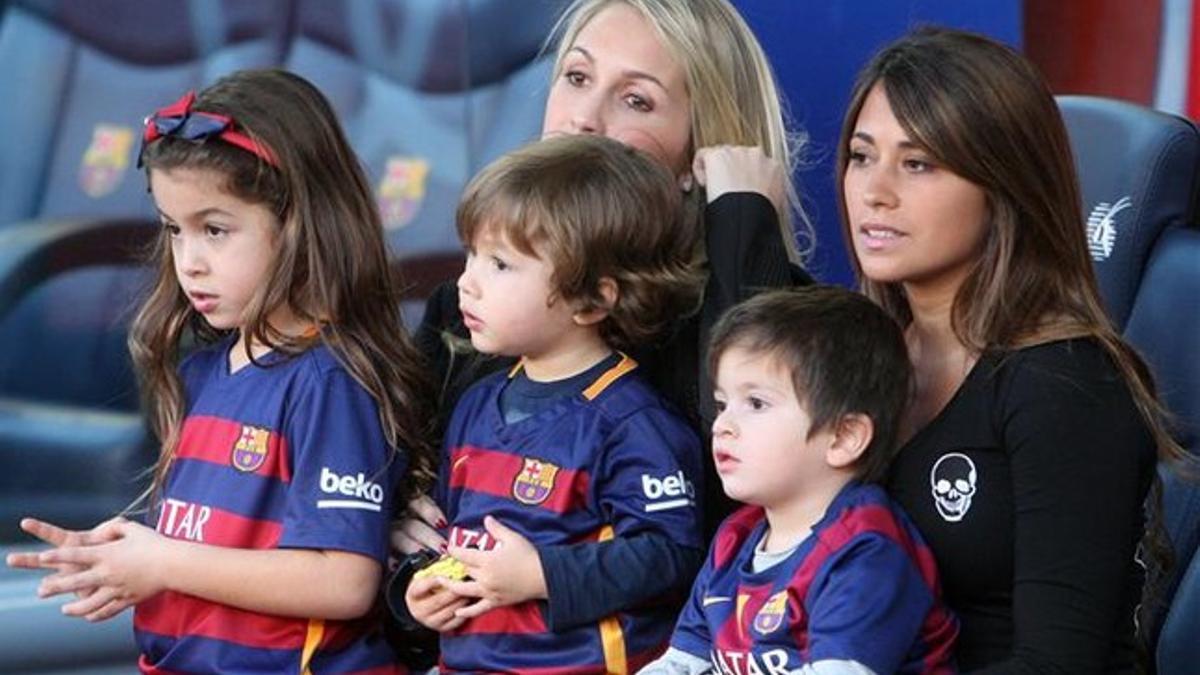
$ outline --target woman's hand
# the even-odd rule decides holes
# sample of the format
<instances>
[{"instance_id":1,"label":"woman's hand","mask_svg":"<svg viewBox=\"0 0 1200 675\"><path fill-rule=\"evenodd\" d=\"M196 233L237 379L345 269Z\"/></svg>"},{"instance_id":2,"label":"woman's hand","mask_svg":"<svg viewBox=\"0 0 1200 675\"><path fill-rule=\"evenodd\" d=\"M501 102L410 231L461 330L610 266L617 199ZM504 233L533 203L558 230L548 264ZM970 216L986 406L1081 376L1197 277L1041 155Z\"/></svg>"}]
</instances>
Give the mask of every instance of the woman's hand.
<instances>
[{"instance_id":1,"label":"woman's hand","mask_svg":"<svg viewBox=\"0 0 1200 675\"><path fill-rule=\"evenodd\" d=\"M770 157L758 146L736 146L722 145L702 148L696 151L693 161L692 171L696 182L706 187L707 198L710 203L728 192L756 192L768 198L782 218L786 204L786 170L780 161Z\"/></svg>"},{"instance_id":2,"label":"woman's hand","mask_svg":"<svg viewBox=\"0 0 1200 675\"><path fill-rule=\"evenodd\" d=\"M445 551L447 541L438 530L446 527L447 523L444 514L432 499L427 496L421 496L409 502L408 509L409 516L394 524L391 533L391 546L402 555L409 555L425 549Z\"/></svg>"}]
</instances>

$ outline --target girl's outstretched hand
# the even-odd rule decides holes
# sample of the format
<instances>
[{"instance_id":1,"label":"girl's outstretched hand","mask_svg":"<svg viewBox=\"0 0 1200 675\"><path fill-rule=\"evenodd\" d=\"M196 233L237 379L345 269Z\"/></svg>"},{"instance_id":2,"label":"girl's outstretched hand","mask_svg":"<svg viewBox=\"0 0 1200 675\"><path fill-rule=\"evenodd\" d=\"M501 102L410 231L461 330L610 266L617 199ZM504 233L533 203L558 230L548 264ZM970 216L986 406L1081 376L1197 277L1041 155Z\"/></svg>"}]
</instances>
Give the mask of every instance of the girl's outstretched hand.
<instances>
[{"instance_id":1,"label":"girl's outstretched hand","mask_svg":"<svg viewBox=\"0 0 1200 675\"><path fill-rule=\"evenodd\" d=\"M101 621L112 617L129 607L153 596L166 588L167 558L172 541L145 526L116 517L90 532L103 536L77 545L66 545L37 554L38 567L61 567L59 571L43 579L38 590L39 597L46 598L65 593L91 590L90 594L63 606L62 610L65 615L82 617L89 621Z\"/></svg>"},{"instance_id":2,"label":"girl's outstretched hand","mask_svg":"<svg viewBox=\"0 0 1200 675\"><path fill-rule=\"evenodd\" d=\"M93 545L113 540L119 536L116 528L109 524L113 521L108 521L90 530L70 530L33 518L24 518L19 525L23 530L47 543L57 547L73 547ZM65 564L46 565L40 561L38 552L20 552L7 555L6 564L12 568L33 569L51 568L62 574L78 572L85 569L79 565ZM74 592L77 598L88 598L96 588L80 588Z\"/></svg>"},{"instance_id":3,"label":"girl's outstretched hand","mask_svg":"<svg viewBox=\"0 0 1200 675\"><path fill-rule=\"evenodd\" d=\"M778 214L784 213L786 198L786 169L779 160L767 156L759 146L733 146L723 145L700 148L695 154L692 169L695 180L706 188L707 200L711 203L724 194L732 192L754 192L766 196L775 207Z\"/></svg>"},{"instance_id":4,"label":"girl's outstretched hand","mask_svg":"<svg viewBox=\"0 0 1200 675\"><path fill-rule=\"evenodd\" d=\"M115 540L119 535L113 524L117 519L107 521L89 530L70 530L33 518L23 518L19 524L22 530L55 547L75 547L95 545ZM7 565L14 568L32 569L47 568L62 570L72 566L63 564L49 565L42 563L39 552L20 552L9 554L6 559Z\"/></svg>"}]
</instances>

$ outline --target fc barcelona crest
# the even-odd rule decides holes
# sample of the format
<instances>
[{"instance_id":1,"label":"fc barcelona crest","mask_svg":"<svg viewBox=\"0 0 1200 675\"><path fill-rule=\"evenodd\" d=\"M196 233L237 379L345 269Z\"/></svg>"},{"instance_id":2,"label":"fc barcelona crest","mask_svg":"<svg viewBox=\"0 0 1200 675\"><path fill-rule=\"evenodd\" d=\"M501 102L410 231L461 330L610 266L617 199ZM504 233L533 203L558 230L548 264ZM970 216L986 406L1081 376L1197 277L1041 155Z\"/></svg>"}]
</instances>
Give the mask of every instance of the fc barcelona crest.
<instances>
[{"instance_id":1,"label":"fc barcelona crest","mask_svg":"<svg viewBox=\"0 0 1200 675\"><path fill-rule=\"evenodd\" d=\"M134 140L134 131L128 127L106 124L99 124L94 127L91 143L84 154L80 171L80 186L87 195L94 198L102 197L114 191L121 181L130 163L130 154Z\"/></svg>"},{"instance_id":2,"label":"fc barcelona crest","mask_svg":"<svg viewBox=\"0 0 1200 675\"><path fill-rule=\"evenodd\" d=\"M402 228L410 223L418 211L425 196L425 185L429 170L429 163L424 159L409 157L393 157L388 159L386 169L378 190L378 199L382 220L385 228L391 230Z\"/></svg>"},{"instance_id":3,"label":"fc barcelona crest","mask_svg":"<svg viewBox=\"0 0 1200 675\"><path fill-rule=\"evenodd\" d=\"M550 495L553 489L556 476L559 470L558 466L533 458L523 458L523 466L513 482L513 497L519 502L530 505L537 505L543 503Z\"/></svg>"},{"instance_id":4,"label":"fc barcelona crest","mask_svg":"<svg viewBox=\"0 0 1200 675\"><path fill-rule=\"evenodd\" d=\"M269 430L259 428L243 424L241 433L233 449L231 458L233 467L240 471L249 473L255 471L263 465L268 453Z\"/></svg>"},{"instance_id":5,"label":"fc barcelona crest","mask_svg":"<svg viewBox=\"0 0 1200 675\"><path fill-rule=\"evenodd\" d=\"M755 616L753 623L754 630L763 636L778 629L782 624L787 611L788 594L786 588L769 597Z\"/></svg>"}]
</instances>

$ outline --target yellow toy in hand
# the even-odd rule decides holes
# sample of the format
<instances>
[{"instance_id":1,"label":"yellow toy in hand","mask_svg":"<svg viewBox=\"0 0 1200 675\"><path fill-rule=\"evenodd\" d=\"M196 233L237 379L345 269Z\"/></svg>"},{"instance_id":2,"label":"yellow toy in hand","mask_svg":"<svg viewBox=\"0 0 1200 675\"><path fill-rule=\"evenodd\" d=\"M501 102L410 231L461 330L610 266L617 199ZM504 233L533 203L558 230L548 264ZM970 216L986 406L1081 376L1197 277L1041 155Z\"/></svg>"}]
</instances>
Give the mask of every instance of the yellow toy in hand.
<instances>
[{"instance_id":1,"label":"yellow toy in hand","mask_svg":"<svg viewBox=\"0 0 1200 675\"><path fill-rule=\"evenodd\" d=\"M468 576L466 566L460 561L446 553L431 564L414 573L413 580L428 577L443 577L455 581L465 580Z\"/></svg>"}]
</instances>

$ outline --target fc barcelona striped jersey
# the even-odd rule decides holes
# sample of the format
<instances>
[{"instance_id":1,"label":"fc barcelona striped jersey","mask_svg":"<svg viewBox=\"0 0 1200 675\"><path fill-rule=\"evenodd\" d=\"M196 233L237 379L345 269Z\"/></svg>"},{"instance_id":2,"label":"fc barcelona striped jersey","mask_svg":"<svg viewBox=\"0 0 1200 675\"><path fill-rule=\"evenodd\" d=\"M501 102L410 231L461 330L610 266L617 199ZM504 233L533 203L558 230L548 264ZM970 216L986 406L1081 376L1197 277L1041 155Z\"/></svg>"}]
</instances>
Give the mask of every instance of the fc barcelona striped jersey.
<instances>
[{"instance_id":1,"label":"fc barcelona striped jersey","mask_svg":"<svg viewBox=\"0 0 1200 675\"><path fill-rule=\"evenodd\" d=\"M789 673L816 661L854 661L878 673L953 673L952 650L959 624L943 605L933 556L913 525L878 486L852 482L840 491L810 535L781 562L756 572L752 562L767 527L762 508L746 507L729 516L719 529L672 638L671 646L698 657L711 659L715 672L730 675Z\"/></svg>"},{"instance_id":2,"label":"fc barcelona striped jersey","mask_svg":"<svg viewBox=\"0 0 1200 675\"><path fill-rule=\"evenodd\" d=\"M499 401L501 391L515 373L496 373L480 381L461 398L450 421L437 496L449 520L451 542L489 550L495 545L482 525L488 514L526 537L539 549L656 532L683 546L701 548L700 510L695 499L701 474L701 444L695 432L646 383L632 373L637 363L626 356L580 391L520 421L506 425ZM497 672L534 674L632 672L658 655L666 647L675 614L672 602L651 602L596 621L551 634L546 627L544 602L528 602L491 611L442 636L442 672Z\"/></svg>"},{"instance_id":3,"label":"fc barcelona striped jersey","mask_svg":"<svg viewBox=\"0 0 1200 675\"><path fill-rule=\"evenodd\" d=\"M231 374L226 361L231 339L189 356L181 368L187 399L187 412L177 454L148 523L166 536L211 545L250 549L296 548L347 551L385 561L394 487L405 469L405 456L391 453L381 431L376 404L322 345L289 359L269 353L261 367L251 364ZM139 663L142 673L400 673L375 618L345 621L280 617L235 608L168 590L136 606L134 620L135 633L142 655Z\"/></svg>"}]
</instances>

